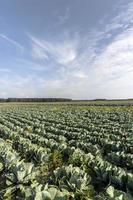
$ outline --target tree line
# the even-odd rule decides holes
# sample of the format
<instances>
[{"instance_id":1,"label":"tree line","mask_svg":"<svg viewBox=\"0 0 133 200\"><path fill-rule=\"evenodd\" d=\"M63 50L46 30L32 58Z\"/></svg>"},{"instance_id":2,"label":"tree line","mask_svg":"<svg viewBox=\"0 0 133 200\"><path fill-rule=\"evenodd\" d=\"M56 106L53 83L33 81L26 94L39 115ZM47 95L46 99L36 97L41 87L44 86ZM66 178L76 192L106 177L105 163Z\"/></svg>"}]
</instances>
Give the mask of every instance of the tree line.
<instances>
[{"instance_id":1,"label":"tree line","mask_svg":"<svg viewBox=\"0 0 133 200\"><path fill-rule=\"evenodd\" d=\"M0 98L0 102L61 102L72 101L72 99L64 98L11 98L3 99L5 98Z\"/></svg>"}]
</instances>

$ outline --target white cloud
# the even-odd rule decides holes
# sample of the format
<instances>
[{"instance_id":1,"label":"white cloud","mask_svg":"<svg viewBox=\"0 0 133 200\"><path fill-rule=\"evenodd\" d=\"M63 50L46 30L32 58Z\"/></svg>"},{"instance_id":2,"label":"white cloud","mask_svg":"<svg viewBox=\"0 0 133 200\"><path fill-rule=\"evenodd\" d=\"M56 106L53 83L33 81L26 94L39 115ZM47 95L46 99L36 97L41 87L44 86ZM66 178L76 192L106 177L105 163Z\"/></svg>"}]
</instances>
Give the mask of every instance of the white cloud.
<instances>
[{"instance_id":1,"label":"white cloud","mask_svg":"<svg viewBox=\"0 0 133 200\"><path fill-rule=\"evenodd\" d=\"M57 23L54 25L63 25L67 22L70 17L70 9L71 8L67 7L64 13L64 15L58 15L58 19ZM56 13L58 14L58 12Z\"/></svg>"},{"instance_id":2,"label":"white cloud","mask_svg":"<svg viewBox=\"0 0 133 200\"><path fill-rule=\"evenodd\" d=\"M17 65L18 69L20 67L21 68L22 67L29 70L29 69L33 71L33 70L38 71L43 71L47 68L46 67L44 64L40 64L36 62L34 62L30 60L22 59L17 59L16 57L15 61L15 65Z\"/></svg>"},{"instance_id":3,"label":"white cloud","mask_svg":"<svg viewBox=\"0 0 133 200\"><path fill-rule=\"evenodd\" d=\"M78 71L74 73L73 76L74 77L80 79L86 79L88 76L82 71Z\"/></svg>"},{"instance_id":4,"label":"white cloud","mask_svg":"<svg viewBox=\"0 0 133 200\"><path fill-rule=\"evenodd\" d=\"M36 38L30 35L29 34L30 39L32 42L32 56L35 58L46 60L53 58L57 63L64 65L66 65L73 61L75 59L76 59L77 54L76 49L77 44L76 42L78 41L62 41L50 42Z\"/></svg>"},{"instance_id":5,"label":"white cloud","mask_svg":"<svg viewBox=\"0 0 133 200\"><path fill-rule=\"evenodd\" d=\"M129 30L124 31L120 34L107 46L105 48L101 54L99 55L93 63L94 70L93 71L94 73L98 78L100 80L105 84L105 80L106 82L110 82L111 79L113 79L113 81L117 81L117 77L121 76L125 76L128 72L128 74L132 72L133 72L133 58L132 54L133 50L133 37L132 32L133 34L133 28L127 29ZM126 78L125 83L126 84L128 84Z\"/></svg>"},{"instance_id":6,"label":"white cloud","mask_svg":"<svg viewBox=\"0 0 133 200\"><path fill-rule=\"evenodd\" d=\"M0 80L0 84L1 98L4 97L4 98L9 97L36 97L36 94L38 97L36 83L35 80L37 80L37 77L35 76L29 75L25 76L15 75L10 76L8 75L3 75Z\"/></svg>"},{"instance_id":7,"label":"white cloud","mask_svg":"<svg viewBox=\"0 0 133 200\"><path fill-rule=\"evenodd\" d=\"M120 14L116 15L106 27L105 31L107 32L114 31L118 29L120 29L120 30L128 28L128 27L133 25L133 2L130 2L130 3L118 5L120 6L117 8L119 13Z\"/></svg>"},{"instance_id":8,"label":"white cloud","mask_svg":"<svg viewBox=\"0 0 133 200\"><path fill-rule=\"evenodd\" d=\"M77 99L113 98L131 98L133 97L131 93L133 86L133 27L132 23L133 19L133 4L129 4L124 7L124 12L122 11L100 30L92 30L85 38L79 37L65 37L62 39L51 40L49 41L28 35L31 43L31 54L36 61L36 62L23 61L25 66L41 69L41 65L35 63L46 62L48 67L51 59L57 68L52 73L57 74L51 80L48 76L46 81L43 77L34 76L30 75L25 77L14 76L11 80L9 77L0 79L0 91L5 95L4 91L8 91L10 93L7 88L11 85L12 89L12 96L33 96L56 97L67 97ZM4 90L1 89L1 85L4 85ZM115 31L119 29L120 29L116 34ZM129 22L127 27L127 21Z\"/></svg>"},{"instance_id":9,"label":"white cloud","mask_svg":"<svg viewBox=\"0 0 133 200\"><path fill-rule=\"evenodd\" d=\"M24 49L22 45L19 44L19 43L12 39L3 34L0 34L0 38L4 39L5 40L10 43L21 51L22 54L24 50Z\"/></svg>"},{"instance_id":10,"label":"white cloud","mask_svg":"<svg viewBox=\"0 0 133 200\"><path fill-rule=\"evenodd\" d=\"M43 48L38 45L33 44L32 46L32 50L31 55L32 53L33 58L37 59L41 59L48 60L48 55L44 52Z\"/></svg>"},{"instance_id":11,"label":"white cloud","mask_svg":"<svg viewBox=\"0 0 133 200\"><path fill-rule=\"evenodd\" d=\"M67 40L64 38L65 43L61 41L59 42L50 42L43 40L30 36L33 45L41 49L42 56L44 52L44 57L37 57L46 60L50 57L50 58L55 60L58 64L62 64L64 67L58 69L58 75L55 79L51 80L42 80L40 83L42 89L48 96L65 97L70 97L75 99L80 98L80 99L107 98L126 98L131 97L131 90L133 86L133 55L132 57L133 49L133 27L131 26L125 29L125 19L120 21L120 16L123 16L122 12L110 22L110 23L100 30L96 30L91 32L84 38L77 38L74 40ZM131 20L131 9L128 9L125 12L128 18L130 15L130 22ZM116 34L111 33L119 28L119 24L122 29ZM111 38L107 44L105 39ZM128 6L131 8L131 4ZM111 27L109 31L109 26ZM102 46L100 45L102 41ZM80 49L80 53L78 52Z\"/></svg>"}]
</instances>

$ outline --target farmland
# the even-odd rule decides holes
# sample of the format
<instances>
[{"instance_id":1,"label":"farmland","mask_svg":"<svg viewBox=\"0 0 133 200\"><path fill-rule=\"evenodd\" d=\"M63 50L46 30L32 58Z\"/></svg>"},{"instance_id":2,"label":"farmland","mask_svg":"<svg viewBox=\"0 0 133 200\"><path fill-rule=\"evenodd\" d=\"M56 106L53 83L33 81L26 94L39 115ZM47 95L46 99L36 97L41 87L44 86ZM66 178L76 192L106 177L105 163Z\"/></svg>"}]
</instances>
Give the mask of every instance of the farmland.
<instances>
[{"instance_id":1,"label":"farmland","mask_svg":"<svg viewBox=\"0 0 133 200\"><path fill-rule=\"evenodd\" d=\"M79 103L31 103L1 103L0 106L0 199L4 199L49 200L111 200L133 200L133 107L129 103L122 106L119 105L109 106L99 103L99 106L79 102Z\"/></svg>"}]
</instances>

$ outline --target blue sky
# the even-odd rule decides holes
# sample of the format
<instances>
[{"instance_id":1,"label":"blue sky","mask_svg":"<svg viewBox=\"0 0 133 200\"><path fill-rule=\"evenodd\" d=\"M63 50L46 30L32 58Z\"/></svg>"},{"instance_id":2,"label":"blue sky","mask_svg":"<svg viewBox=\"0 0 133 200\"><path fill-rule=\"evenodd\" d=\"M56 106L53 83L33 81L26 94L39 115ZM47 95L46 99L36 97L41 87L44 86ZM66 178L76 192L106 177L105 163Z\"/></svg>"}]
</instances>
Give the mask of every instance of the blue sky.
<instances>
[{"instance_id":1,"label":"blue sky","mask_svg":"<svg viewBox=\"0 0 133 200\"><path fill-rule=\"evenodd\" d=\"M0 97L66 97L76 99L115 98L133 98L132 90L133 86L133 4L132 0L54 0L0 0Z\"/></svg>"}]
</instances>

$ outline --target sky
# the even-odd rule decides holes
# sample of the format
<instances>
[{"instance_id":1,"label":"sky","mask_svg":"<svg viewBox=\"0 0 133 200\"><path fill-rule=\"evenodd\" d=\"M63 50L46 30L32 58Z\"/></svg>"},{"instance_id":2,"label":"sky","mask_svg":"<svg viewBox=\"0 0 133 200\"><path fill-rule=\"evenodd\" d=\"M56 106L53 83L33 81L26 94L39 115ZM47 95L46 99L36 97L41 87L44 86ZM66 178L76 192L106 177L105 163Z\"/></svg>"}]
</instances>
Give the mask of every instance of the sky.
<instances>
[{"instance_id":1,"label":"sky","mask_svg":"<svg viewBox=\"0 0 133 200\"><path fill-rule=\"evenodd\" d=\"M133 0L42 0L0 0L0 98L15 97L58 97L77 99L88 99L105 98L109 99L126 98L133 98L133 9Z\"/></svg>"}]
</instances>

